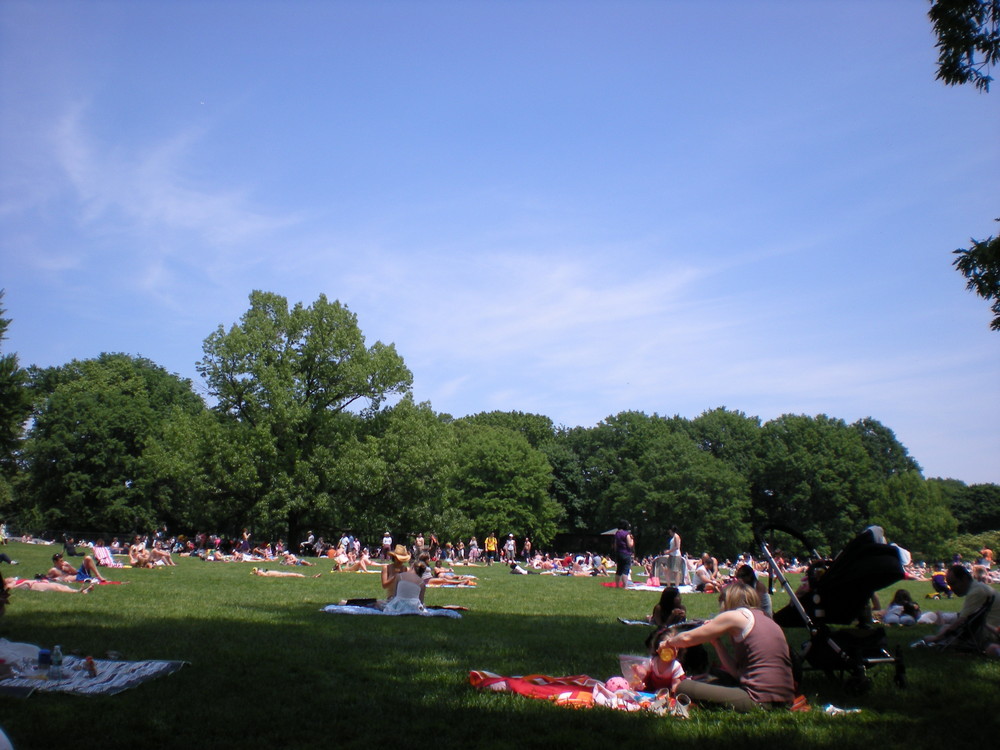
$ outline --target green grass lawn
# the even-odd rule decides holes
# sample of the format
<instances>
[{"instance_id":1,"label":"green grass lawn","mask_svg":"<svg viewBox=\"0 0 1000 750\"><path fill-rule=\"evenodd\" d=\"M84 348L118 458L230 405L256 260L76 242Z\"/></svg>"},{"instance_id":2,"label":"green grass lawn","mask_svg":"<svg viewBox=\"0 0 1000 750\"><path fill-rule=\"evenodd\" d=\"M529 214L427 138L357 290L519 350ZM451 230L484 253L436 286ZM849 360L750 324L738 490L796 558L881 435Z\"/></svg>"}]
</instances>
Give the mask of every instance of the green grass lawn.
<instances>
[{"instance_id":1,"label":"green grass lawn","mask_svg":"<svg viewBox=\"0 0 1000 750\"><path fill-rule=\"evenodd\" d=\"M481 578L478 589L429 590L427 603L467 605L463 619L332 616L318 610L342 598L378 595L377 575L329 573L330 565L298 571L325 573L320 579L269 579L250 576L250 564L207 563L181 558L176 568L107 571L108 577L131 582L124 586L101 586L88 596L14 591L5 617L0 620L0 637L97 657L116 650L129 659L170 659L190 662L183 670L112 697L85 698L56 694L0 699L0 723L18 750L139 743L145 747L269 747L424 745L438 747L504 742L530 748L657 746L675 748L876 747L939 748L953 736L967 747L994 747L998 729L1000 661L904 648L910 687L896 689L891 666L874 669L872 692L859 698L820 673L808 672L803 687L814 709L808 713L768 712L740 716L723 710L697 710L689 721L597 709L573 710L515 696L479 692L468 686L468 671L479 668L503 674L586 674L604 680L618 672L618 653L640 653L647 629L619 624L617 617L642 618L652 609L658 594L605 589L597 579L510 575L502 566L472 569ZM54 548L10 543L5 550L22 565L2 572L27 576L45 570ZM685 596L690 617L707 617L717 609L714 595ZM924 607L957 610L961 601L925 601L930 583L906 583ZM930 628L890 629L890 642L904 646ZM826 704L863 709L859 714L830 717L821 710ZM805 631L790 631L789 639L797 645ZM788 600L778 593L776 609Z\"/></svg>"}]
</instances>

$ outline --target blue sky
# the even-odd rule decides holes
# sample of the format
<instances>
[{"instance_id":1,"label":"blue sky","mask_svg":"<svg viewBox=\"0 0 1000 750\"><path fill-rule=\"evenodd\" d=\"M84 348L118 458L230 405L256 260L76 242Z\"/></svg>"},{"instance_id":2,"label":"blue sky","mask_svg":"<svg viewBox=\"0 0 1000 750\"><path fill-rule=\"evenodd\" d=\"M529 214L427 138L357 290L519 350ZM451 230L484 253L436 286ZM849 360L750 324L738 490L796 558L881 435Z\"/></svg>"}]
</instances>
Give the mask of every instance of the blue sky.
<instances>
[{"instance_id":1,"label":"blue sky","mask_svg":"<svg viewBox=\"0 0 1000 750\"><path fill-rule=\"evenodd\" d=\"M1000 231L1000 93L947 87L934 80L936 52L924 2L864 0L534 2L222 1L6 2L0 5L0 282L11 326L2 349L19 353L22 364L55 365L112 350L138 354L195 381L204 337L239 320L251 289L265 289L308 304L323 293L355 311L368 341L393 342L414 373L414 397L455 416L497 409L546 414L557 424L590 426L625 409L692 418L720 405L768 420L785 413L875 418L894 430L928 475L1000 483L1000 335L989 331L989 305L966 290L949 251Z\"/></svg>"}]
</instances>

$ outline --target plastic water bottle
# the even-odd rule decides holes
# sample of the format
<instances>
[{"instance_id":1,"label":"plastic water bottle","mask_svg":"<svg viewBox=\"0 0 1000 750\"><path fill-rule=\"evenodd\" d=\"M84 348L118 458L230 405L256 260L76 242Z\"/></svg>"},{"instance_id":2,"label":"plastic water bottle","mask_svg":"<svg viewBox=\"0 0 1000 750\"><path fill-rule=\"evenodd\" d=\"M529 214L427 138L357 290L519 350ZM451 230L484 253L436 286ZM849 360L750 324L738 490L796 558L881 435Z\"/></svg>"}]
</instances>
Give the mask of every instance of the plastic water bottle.
<instances>
[{"instance_id":1,"label":"plastic water bottle","mask_svg":"<svg viewBox=\"0 0 1000 750\"><path fill-rule=\"evenodd\" d=\"M50 680L59 680L63 679L63 656L60 645L56 645L53 649L51 655L51 663L48 676Z\"/></svg>"}]
</instances>

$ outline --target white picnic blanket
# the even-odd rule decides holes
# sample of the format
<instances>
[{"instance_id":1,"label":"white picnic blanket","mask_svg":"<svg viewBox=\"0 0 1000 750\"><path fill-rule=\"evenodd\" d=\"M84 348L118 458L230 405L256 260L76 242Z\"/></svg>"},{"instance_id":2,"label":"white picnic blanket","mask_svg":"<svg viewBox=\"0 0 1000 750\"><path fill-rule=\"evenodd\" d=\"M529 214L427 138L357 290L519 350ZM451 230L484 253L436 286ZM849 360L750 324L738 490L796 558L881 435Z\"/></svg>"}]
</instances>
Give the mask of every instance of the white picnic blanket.
<instances>
[{"instance_id":1,"label":"white picnic blanket","mask_svg":"<svg viewBox=\"0 0 1000 750\"><path fill-rule=\"evenodd\" d=\"M127 661L95 660L97 676L91 678L84 666L85 659L68 655L63 662L63 678L58 680L47 679L47 673L38 671L34 666L39 648L31 644L15 643L0 638L0 656L14 668L14 676L0 681L0 694L4 693L27 696L34 692L61 692L79 695L114 695L152 679L174 673L187 663L183 661Z\"/></svg>"}]
</instances>

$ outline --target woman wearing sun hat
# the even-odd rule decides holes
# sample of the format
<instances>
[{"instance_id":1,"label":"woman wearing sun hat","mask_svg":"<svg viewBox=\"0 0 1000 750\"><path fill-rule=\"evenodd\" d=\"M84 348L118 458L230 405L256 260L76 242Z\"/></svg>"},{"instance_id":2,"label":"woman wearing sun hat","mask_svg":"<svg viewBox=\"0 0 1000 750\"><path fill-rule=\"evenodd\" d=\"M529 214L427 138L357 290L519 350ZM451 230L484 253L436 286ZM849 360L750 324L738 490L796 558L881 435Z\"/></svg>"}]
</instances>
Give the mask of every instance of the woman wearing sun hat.
<instances>
[{"instance_id":1,"label":"woman wearing sun hat","mask_svg":"<svg viewBox=\"0 0 1000 750\"><path fill-rule=\"evenodd\" d=\"M410 558L410 554L403 545L398 544L390 551L389 555L391 562L386 566L381 569L381 583L382 587L386 593L387 599L392 599L395 595L398 576L407 571Z\"/></svg>"}]
</instances>

